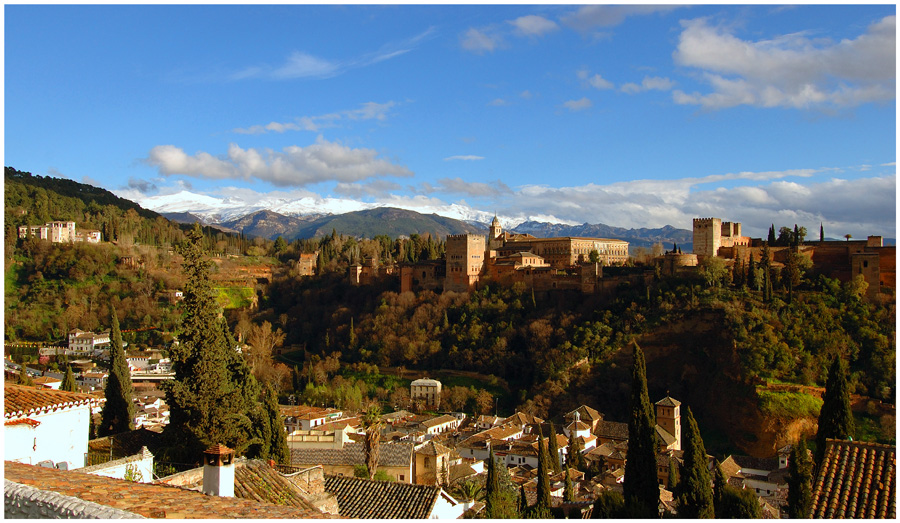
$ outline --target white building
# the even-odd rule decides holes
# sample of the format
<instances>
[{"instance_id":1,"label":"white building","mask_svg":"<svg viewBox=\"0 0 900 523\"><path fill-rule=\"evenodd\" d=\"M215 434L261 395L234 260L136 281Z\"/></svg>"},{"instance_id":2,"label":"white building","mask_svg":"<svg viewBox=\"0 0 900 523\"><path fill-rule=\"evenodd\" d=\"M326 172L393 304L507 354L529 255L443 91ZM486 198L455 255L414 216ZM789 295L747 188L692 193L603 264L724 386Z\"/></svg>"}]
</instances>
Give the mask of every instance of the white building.
<instances>
[{"instance_id":1,"label":"white building","mask_svg":"<svg viewBox=\"0 0 900 523\"><path fill-rule=\"evenodd\" d=\"M85 394L5 384L4 389L5 412L4 435L4 460L36 465L48 461L54 468L67 469L82 468L85 464L85 455L88 449L89 423L92 404L96 401L92 396Z\"/></svg>"},{"instance_id":2,"label":"white building","mask_svg":"<svg viewBox=\"0 0 900 523\"><path fill-rule=\"evenodd\" d=\"M23 239L32 236L42 239L48 239L53 243L72 242L76 241L76 226L75 222L67 221L53 221L42 226L36 225L31 226L27 225L18 227L18 236ZM96 233L99 238L99 231L91 231Z\"/></svg>"},{"instance_id":3,"label":"white building","mask_svg":"<svg viewBox=\"0 0 900 523\"><path fill-rule=\"evenodd\" d=\"M109 331L98 333L88 332L74 329L68 333L68 343L69 349L75 353L87 353L94 354L99 351L108 350L111 342Z\"/></svg>"},{"instance_id":4,"label":"white building","mask_svg":"<svg viewBox=\"0 0 900 523\"><path fill-rule=\"evenodd\" d=\"M440 406L441 396L441 381L426 378L414 380L411 384L410 398L412 402L421 401L426 406L436 408Z\"/></svg>"}]
</instances>

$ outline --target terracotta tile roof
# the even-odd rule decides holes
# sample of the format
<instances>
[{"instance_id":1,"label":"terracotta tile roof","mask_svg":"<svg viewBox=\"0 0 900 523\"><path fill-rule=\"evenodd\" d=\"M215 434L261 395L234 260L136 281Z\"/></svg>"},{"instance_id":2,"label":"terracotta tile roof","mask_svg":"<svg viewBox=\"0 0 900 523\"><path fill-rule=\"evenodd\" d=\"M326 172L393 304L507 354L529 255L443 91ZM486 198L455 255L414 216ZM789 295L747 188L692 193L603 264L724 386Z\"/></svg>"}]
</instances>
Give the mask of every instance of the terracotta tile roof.
<instances>
[{"instance_id":1,"label":"terracotta tile roof","mask_svg":"<svg viewBox=\"0 0 900 523\"><path fill-rule=\"evenodd\" d=\"M37 427L42 423L38 421L28 418L21 418L11 421L5 422L4 426L28 425L32 427Z\"/></svg>"},{"instance_id":2,"label":"terracotta tile roof","mask_svg":"<svg viewBox=\"0 0 900 523\"><path fill-rule=\"evenodd\" d=\"M238 498L284 506L295 507L312 511L318 511L304 496L302 492L272 466L267 462L260 460L252 460L240 459L235 462L234 468L235 472L234 495ZM173 484L189 490L201 491L203 479L203 467L171 476L158 483ZM185 476L191 478L183 482L178 476Z\"/></svg>"},{"instance_id":3,"label":"terracotta tile roof","mask_svg":"<svg viewBox=\"0 0 900 523\"><path fill-rule=\"evenodd\" d=\"M758 458L749 456L733 455L732 458L742 469L751 469L767 471L772 471L778 469L779 465L777 458Z\"/></svg>"},{"instance_id":4,"label":"terracotta tile roof","mask_svg":"<svg viewBox=\"0 0 900 523\"><path fill-rule=\"evenodd\" d=\"M885 518L896 519L896 459L895 446L872 443L836 440L827 440L825 454L814 487L810 518Z\"/></svg>"},{"instance_id":5,"label":"terracotta tile roof","mask_svg":"<svg viewBox=\"0 0 900 523\"><path fill-rule=\"evenodd\" d=\"M502 422L505 424L512 423L521 426L538 423L543 423L544 420L535 416L528 414L520 412L516 412L515 414L507 418Z\"/></svg>"},{"instance_id":6,"label":"terracotta tile roof","mask_svg":"<svg viewBox=\"0 0 900 523\"><path fill-rule=\"evenodd\" d=\"M603 420L598 423L596 434L600 437L611 439L628 440L628 424L626 423L607 421Z\"/></svg>"},{"instance_id":7,"label":"terracotta tile roof","mask_svg":"<svg viewBox=\"0 0 900 523\"><path fill-rule=\"evenodd\" d=\"M432 427L451 422L458 421L456 417L448 415L442 415L442 416L431 418L420 423L426 427Z\"/></svg>"},{"instance_id":8,"label":"terracotta tile roof","mask_svg":"<svg viewBox=\"0 0 900 523\"><path fill-rule=\"evenodd\" d=\"M581 420L595 421L599 421L603 419L603 415L596 410L586 405L583 405L565 415L565 419L574 419L575 412L578 412Z\"/></svg>"},{"instance_id":9,"label":"terracotta tile roof","mask_svg":"<svg viewBox=\"0 0 900 523\"><path fill-rule=\"evenodd\" d=\"M667 396L654 404L658 406L671 407L677 407L681 405L681 402L673 398Z\"/></svg>"},{"instance_id":10,"label":"terracotta tile roof","mask_svg":"<svg viewBox=\"0 0 900 523\"><path fill-rule=\"evenodd\" d=\"M84 405L88 405L96 401L95 397L86 394L48 389L41 389L18 385L4 384L4 409L6 418L26 416L67 407Z\"/></svg>"},{"instance_id":11,"label":"terracotta tile roof","mask_svg":"<svg viewBox=\"0 0 900 523\"><path fill-rule=\"evenodd\" d=\"M676 442L676 438L665 429L659 425L655 426L657 437L667 446L671 445Z\"/></svg>"},{"instance_id":12,"label":"terracotta tile roof","mask_svg":"<svg viewBox=\"0 0 900 523\"><path fill-rule=\"evenodd\" d=\"M334 494L337 499L340 517L345 518L382 519L425 519L429 517L440 495L441 488L437 486L418 485L386 481L382 481L325 475L325 490Z\"/></svg>"},{"instance_id":13,"label":"terracotta tile roof","mask_svg":"<svg viewBox=\"0 0 900 523\"><path fill-rule=\"evenodd\" d=\"M280 518L328 518L320 511L294 507L282 506L242 499L208 496L197 492L164 485L146 484L82 473L77 471L65 471L5 461L5 480L73 497L152 518L196 519L245 518L259 519Z\"/></svg>"},{"instance_id":14,"label":"terracotta tile roof","mask_svg":"<svg viewBox=\"0 0 900 523\"><path fill-rule=\"evenodd\" d=\"M587 430L588 432L591 428L591 426L580 421L576 422L572 422L565 428L571 432L573 430L577 432Z\"/></svg>"},{"instance_id":15,"label":"terracotta tile roof","mask_svg":"<svg viewBox=\"0 0 900 523\"><path fill-rule=\"evenodd\" d=\"M418 448L414 451L418 454L433 456L437 456L451 453L451 449L432 440Z\"/></svg>"},{"instance_id":16,"label":"terracotta tile roof","mask_svg":"<svg viewBox=\"0 0 900 523\"><path fill-rule=\"evenodd\" d=\"M291 448L291 463L296 466L307 465L345 465L350 466L365 463L365 456L362 442L345 443L342 449ZM381 442L379 448L378 465L389 467L408 467L412 463L414 442Z\"/></svg>"}]
</instances>

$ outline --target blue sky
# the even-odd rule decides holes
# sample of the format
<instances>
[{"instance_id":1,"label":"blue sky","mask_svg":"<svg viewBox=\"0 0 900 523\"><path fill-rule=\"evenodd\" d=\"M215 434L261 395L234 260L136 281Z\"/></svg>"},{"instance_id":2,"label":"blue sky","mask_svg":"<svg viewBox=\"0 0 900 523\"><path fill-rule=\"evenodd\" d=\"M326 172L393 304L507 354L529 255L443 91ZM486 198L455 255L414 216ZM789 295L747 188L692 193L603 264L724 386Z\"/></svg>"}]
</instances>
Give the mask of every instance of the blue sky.
<instances>
[{"instance_id":1,"label":"blue sky","mask_svg":"<svg viewBox=\"0 0 900 523\"><path fill-rule=\"evenodd\" d=\"M5 165L37 174L65 177L98 185L154 209L186 192L249 205L304 198L327 209L380 204L464 216L469 210L501 214L510 224L530 218L571 223L602 223L625 227L691 226L691 218L714 216L743 223L749 235L763 236L769 225L802 225L815 232L823 221L828 236L880 234L896 238L896 77L895 6L859 6L479 6L71 6L5 5Z\"/></svg>"}]
</instances>

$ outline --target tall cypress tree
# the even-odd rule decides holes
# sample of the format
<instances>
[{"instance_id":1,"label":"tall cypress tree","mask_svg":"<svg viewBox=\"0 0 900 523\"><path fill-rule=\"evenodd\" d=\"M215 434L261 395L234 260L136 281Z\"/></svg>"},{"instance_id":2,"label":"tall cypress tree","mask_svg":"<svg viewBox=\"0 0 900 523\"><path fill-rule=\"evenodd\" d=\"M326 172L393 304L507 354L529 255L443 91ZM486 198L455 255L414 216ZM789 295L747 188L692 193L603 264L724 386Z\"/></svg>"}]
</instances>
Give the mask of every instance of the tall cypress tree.
<instances>
[{"instance_id":1,"label":"tall cypress tree","mask_svg":"<svg viewBox=\"0 0 900 523\"><path fill-rule=\"evenodd\" d=\"M727 480L725 477L719 461L715 458L714 463L714 477L713 500L715 516L717 519L724 518L725 502L724 503L726 492L728 485Z\"/></svg>"},{"instance_id":2,"label":"tall cypress tree","mask_svg":"<svg viewBox=\"0 0 900 523\"><path fill-rule=\"evenodd\" d=\"M768 235L767 242L770 245L774 245L776 241L776 234L774 224L772 224L769 231Z\"/></svg>"},{"instance_id":3,"label":"tall cypress tree","mask_svg":"<svg viewBox=\"0 0 900 523\"><path fill-rule=\"evenodd\" d=\"M820 222L820 237L819 241L822 242L824 242L824 226L822 222Z\"/></svg>"},{"instance_id":4,"label":"tall cypress tree","mask_svg":"<svg viewBox=\"0 0 900 523\"><path fill-rule=\"evenodd\" d=\"M834 360L828 374L823 401L818 420L818 429L816 437L816 454L815 459L817 464L821 464L824 454L827 439L847 439L853 436L855 432L855 424L851 409L846 367L839 354Z\"/></svg>"},{"instance_id":5,"label":"tall cypress tree","mask_svg":"<svg viewBox=\"0 0 900 523\"><path fill-rule=\"evenodd\" d=\"M65 374L60 387L60 390L72 392L77 392L78 390L77 386L71 366L67 366Z\"/></svg>"},{"instance_id":6,"label":"tall cypress tree","mask_svg":"<svg viewBox=\"0 0 900 523\"><path fill-rule=\"evenodd\" d=\"M194 228L185 235L186 239L178 248L183 258L182 269L186 279L184 289L183 316L177 345L170 351L175 378L162 384L170 410L170 422L164 431L165 445L162 454L163 460L191 463L199 459L203 450L215 444L222 444L234 449L237 455L243 455L250 445L252 436L251 417L256 407L245 394L254 383L245 362L236 354L226 333L228 329L219 313L219 308L209 276L210 262L203 259L202 243L203 237L199 225L195 224ZM241 383L236 377L247 381ZM258 402L258 395L252 399Z\"/></svg>"},{"instance_id":7,"label":"tall cypress tree","mask_svg":"<svg viewBox=\"0 0 900 523\"><path fill-rule=\"evenodd\" d=\"M586 467L585 460L582 453L583 449L583 445L577 436L575 430L572 430L569 435L566 463L567 468L574 468L583 471Z\"/></svg>"},{"instance_id":8,"label":"tall cypress tree","mask_svg":"<svg viewBox=\"0 0 900 523\"><path fill-rule=\"evenodd\" d=\"M684 434L685 449L684 456L684 467L676 498L678 502L678 517L693 519L714 517L713 493L710 484L711 480L708 469L705 447L696 422L688 406L685 417L686 427Z\"/></svg>"},{"instance_id":9,"label":"tall cypress tree","mask_svg":"<svg viewBox=\"0 0 900 523\"><path fill-rule=\"evenodd\" d=\"M538 458L537 481L537 498L535 510L548 509L551 507L551 487L549 477L549 460L547 455L547 451L542 434L539 431L538 444Z\"/></svg>"},{"instance_id":10,"label":"tall cypress tree","mask_svg":"<svg viewBox=\"0 0 900 523\"><path fill-rule=\"evenodd\" d=\"M631 409L628 425L628 450L623 487L625 503L633 513L652 517L656 516L659 499L659 492L656 468L656 448L655 415L647 393L646 365L643 353L637 343L633 342L634 363L632 376Z\"/></svg>"},{"instance_id":11,"label":"tall cypress tree","mask_svg":"<svg viewBox=\"0 0 900 523\"><path fill-rule=\"evenodd\" d=\"M548 455L550 459L550 464L554 474L562 472L562 468L559 457L559 448L557 440L557 434L553 423L551 421L550 426L550 431L548 441Z\"/></svg>"},{"instance_id":12,"label":"tall cypress tree","mask_svg":"<svg viewBox=\"0 0 900 523\"><path fill-rule=\"evenodd\" d=\"M813 467L807 449L805 438L801 438L799 442L792 448L789 460L789 475L787 479L789 488L788 495L788 511L790 519L803 519L808 518L812 502L812 471Z\"/></svg>"},{"instance_id":13,"label":"tall cypress tree","mask_svg":"<svg viewBox=\"0 0 900 523\"><path fill-rule=\"evenodd\" d=\"M291 462L290 450L287 443L284 421L278 406L277 396L271 384L267 383L265 387L263 407L270 422L271 429L270 452L270 458L277 463L289 465Z\"/></svg>"},{"instance_id":14,"label":"tall cypress tree","mask_svg":"<svg viewBox=\"0 0 900 523\"><path fill-rule=\"evenodd\" d=\"M492 448L490 452L485 490L485 517L492 519L505 519L518 517L517 504L515 492L509 479L506 467L496 459Z\"/></svg>"},{"instance_id":15,"label":"tall cypress tree","mask_svg":"<svg viewBox=\"0 0 900 523\"><path fill-rule=\"evenodd\" d=\"M133 402L134 390L131 380L123 345L119 323L114 307L111 316L111 343L109 351L110 361L110 373L106 383L105 392L105 402L101 416L101 423L97 434L102 437L133 430L134 426L135 406Z\"/></svg>"}]
</instances>

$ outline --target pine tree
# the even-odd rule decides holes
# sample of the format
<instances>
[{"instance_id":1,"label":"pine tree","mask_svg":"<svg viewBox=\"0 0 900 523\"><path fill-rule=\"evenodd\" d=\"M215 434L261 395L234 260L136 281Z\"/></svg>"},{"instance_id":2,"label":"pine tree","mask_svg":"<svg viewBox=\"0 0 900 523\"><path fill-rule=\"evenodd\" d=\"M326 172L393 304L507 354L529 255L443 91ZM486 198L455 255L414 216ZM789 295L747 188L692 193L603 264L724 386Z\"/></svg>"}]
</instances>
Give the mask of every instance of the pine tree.
<instances>
[{"instance_id":1,"label":"pine tree","mask_svg":"<svg viewBox=\"0 0 900 523\"><path fill-rule=\"evenodd\" d=\"M707 457L704 445L696 422L689 407L687 407L685 416L686 426L684 433L684 441L685 445L683 475L680 482L676 498L678 502L678 517L693 519L714 517L713 493L710 484L711 480L707 466Z\"/></svg>"},{"instance_id":2,"label":"pine tree","mask_svg":"<svg viewBox=\"0 0 900 523\"><path fill-rule=\"evenodd\" d=\"M653 517L657 515L657 508L659 501L659 492L656 468L656 447L655 416L647 393L646 365L643 353L637 343L633 342L634 363L632 376L631 409L628 425L629 446L623 487L625 503L634 513Z\"/></svg>"},{"instance_id":3,"label":"pine tree","mask_svg":"<svg viewBox=\"0 0 900 523\"><path fill-rule=\"evenodd\" d=\"M60 387L60 390L72 392L77 392L78 389L71 366L67 366L65 374Z\"/></svg>"},{"instance_id":4,"label":"pine tree","mask_svg":"<svg viewBox=\"0 0 900 523\"><path fill-rule=\"evenodd\" d=\"M535 510L548 509L551 507L551 489L548 466L549 462L543 436L539 432L538 443L537 498Z\"/></svg>"},{"instance_id":5,"label":"pine tree","mask_svg":"<svg viewBox=\"0 0 900 523\"><path fill-rule=\"evenodd\" d=\"M562 472L562 468L560 464L559 453L559 448L557 440L557 434L553 423L551 421L550 426L550 432L548 442L548 455L550 459L550 463L553 473L556 474Z\"/></svg>"},{"instance_id":6,"label":"pine tree","mask_svg":"<svg viewBox=\"0 0 900 523\"><path fill-rule=\"evenodd\" d=\"M162 460L192 463L199 459L203 450L215 444L222 444L234 449L237 455L243 455L250 445L253 431L251 419L258 410L259 389L244 360L234 349L227 326L220 317L216 298L209 277L210 262L203 260L201 247L203 237L199 225L195 225L178 248L183 257L182 269L185 277L182 324L178 337L179 343L170 351L175 378L162 384L170 410L170 422L164 431L165 447L162 451Z\"/></svg>"},{"instance_id":7,"label":"pine tree","mask_svg":"<svg viewBox=\"0 0 900 523\"><path fill-rule=\"evenodd\" d=\"M816 437L816 463L821 464L825 451L826 439L847 439L853 436L855 432L855 424L850 405L849 389L847 383L846 368L842 358L838 355L834 359L827 378L823 402L818 420L818 429Z\"/></svg>"},{"instance_id":8,"label":"pine tree","mask_svg":"<svg viewBox=\"0 0 900 523\"><path fill-rule=\"evenodd\" d=\"M101 423L97 433L102 437L129 431L134 429L135 406L133 402L134 391L124 350L119 323L114 307L111 316L111 343L109 351L110 361L110 370L105 389L105 403L101 415Z\"/></svg>"},{"instance_id":9,"label":"pine tree","mask_svg":"<svg viewBox=\"0 0 900 523\"><path fill-rule=\"evenodd\" d=\"M787 479L789 488L788 495L788 514L791 519L803 519L808 518L812 502L812 465L807 448L805 438L801 438L799 442L792 448L789 460L789 475Z\"/></svg>"}]
</instances>

